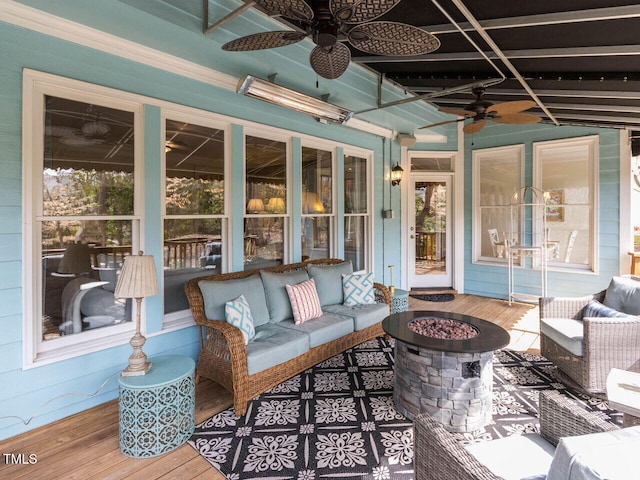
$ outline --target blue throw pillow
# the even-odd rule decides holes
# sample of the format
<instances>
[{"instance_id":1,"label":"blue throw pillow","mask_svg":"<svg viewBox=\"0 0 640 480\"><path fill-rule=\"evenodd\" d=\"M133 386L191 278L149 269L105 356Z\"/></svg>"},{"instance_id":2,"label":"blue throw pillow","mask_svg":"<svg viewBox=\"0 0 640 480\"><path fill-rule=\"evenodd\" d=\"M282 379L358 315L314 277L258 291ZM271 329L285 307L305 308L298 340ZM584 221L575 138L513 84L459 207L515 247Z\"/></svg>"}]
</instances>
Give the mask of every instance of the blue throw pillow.
<instances>
[{"instance_id":1,"label":"blue throw pillow","mask_svg":"<svg viewBox=\"0 0 640 480\"><path fill-rule=\"evenodd\" d=\"M354 306L375 303L375 298L373 286L373 273L368 273L366 274L342 274L342 280L345 306Z\"/></svg>"},{"instance_id":2,"label":"blue throw pillow","mask_svg":"<svg viewBox=\"0 0 640 480\"><path fill-rule=\"evenodd\" d=\"M227 301L225 305L225 321L230 324L240 329L243 334L245 346L255 335L255 330L253 322L253 319L249 305L244 295L242 295L231 301Z\"/></svg>"},{"instance_id":3,"label":"blue throw pillow","mask_svg":"<svg viewBox=\"0 0 640 480\"><path fill-rule=\"evenodd\" d=\"M601 303L595 300L591 300L586 306L583 313L583 318L588 317L600 317L619 318L623 318L630 317L626 313L620 312Z\"/></svg>"}]
</instances>

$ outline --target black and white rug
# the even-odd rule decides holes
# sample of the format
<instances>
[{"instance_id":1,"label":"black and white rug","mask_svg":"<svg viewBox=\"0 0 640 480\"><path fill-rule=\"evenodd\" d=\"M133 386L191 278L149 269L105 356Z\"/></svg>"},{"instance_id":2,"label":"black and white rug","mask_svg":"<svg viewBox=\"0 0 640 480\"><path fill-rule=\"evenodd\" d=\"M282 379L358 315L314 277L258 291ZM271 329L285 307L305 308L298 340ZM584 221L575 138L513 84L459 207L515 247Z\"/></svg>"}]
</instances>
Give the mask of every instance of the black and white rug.
<instances>
[{"instance_id":1,"label":"black and white rug","mask_svg":"<svg viewBox=\"0 0 640 480\"><path fill-rule=\"evenodd\" d=\"M380 337L362 344L330 359L286 381L251 401L246 415L238 418L228 409L199 424L189 442L211 464L232 480L264 479L293 480L344 479L400 480L413 478L413 423L396 411L393 404L393 342ZM619 423L619 415L609 409L606 401L574 392L555 380L553 365L541 356L506 350L495 353L494 364L493 423L476 432L456 434L464 444L515 434L539 431L539 425L536 417L538 392L543 389L556 389L581 402L585 408L614 423Z\"/></svg>"}]
</instances>

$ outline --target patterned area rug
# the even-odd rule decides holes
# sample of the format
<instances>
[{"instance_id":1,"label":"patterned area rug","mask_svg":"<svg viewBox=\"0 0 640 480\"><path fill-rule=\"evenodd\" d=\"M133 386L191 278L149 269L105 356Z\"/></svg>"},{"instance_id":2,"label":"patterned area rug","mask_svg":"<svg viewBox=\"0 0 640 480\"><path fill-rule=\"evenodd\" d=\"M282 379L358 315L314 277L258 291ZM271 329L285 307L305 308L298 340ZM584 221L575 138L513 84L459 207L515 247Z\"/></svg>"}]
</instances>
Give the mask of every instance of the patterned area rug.
<instances>
[{"instance_id":1,"label":"patterned area rug","mask_svg":"<svg viewBox=\"0 0 640 480\"><path fill-rule=\"evenodd\" d=\"M393 381L393 340L387 341L381 337L364 343L324 362L298 375L251 401L246 416L238 418L228 409L199 424L189 442L208 461L230 479L241 480L258 478L304 480L365 478L375 480L413 479L413 424L395 410L392 397ZM555 380L553 364L539 356L506 350L501 350L494 355L494 380L493 423L476 432L456 434L461 442L470 443L521 433L536 432L540 429L536 417L538 392L543 389L556 389L581 402L585 408L614 423L621 423L621 417L609 409L606 401L576 393Z\"/></svg>"}]
</instances>

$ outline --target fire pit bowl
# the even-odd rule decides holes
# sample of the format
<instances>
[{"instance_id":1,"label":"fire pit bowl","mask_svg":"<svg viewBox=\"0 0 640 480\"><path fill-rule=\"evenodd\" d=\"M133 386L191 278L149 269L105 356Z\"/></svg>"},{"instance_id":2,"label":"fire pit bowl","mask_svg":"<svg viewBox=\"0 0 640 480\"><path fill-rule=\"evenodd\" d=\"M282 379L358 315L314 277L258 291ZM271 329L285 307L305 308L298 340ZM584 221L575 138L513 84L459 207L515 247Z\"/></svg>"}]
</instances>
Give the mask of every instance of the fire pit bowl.
<instances>
[{"instance_id":1,"label":"fire pit bowl","mask_svg":"<svg viewBox=\"0 0 640 480\"><path fill-rule=\"evenodd\" d=\"M511 341L508 332L496 324L470 316L448 312L426 311L411 311L393 314L382 321L383 331L396 339L395 356L394 401L397 409L409 419L420 413L428 413L443 425L449 432L469 432L479 429L491 421L492 388L493 380L493 351L505 347Z\"/></svg>"}]
</instances>

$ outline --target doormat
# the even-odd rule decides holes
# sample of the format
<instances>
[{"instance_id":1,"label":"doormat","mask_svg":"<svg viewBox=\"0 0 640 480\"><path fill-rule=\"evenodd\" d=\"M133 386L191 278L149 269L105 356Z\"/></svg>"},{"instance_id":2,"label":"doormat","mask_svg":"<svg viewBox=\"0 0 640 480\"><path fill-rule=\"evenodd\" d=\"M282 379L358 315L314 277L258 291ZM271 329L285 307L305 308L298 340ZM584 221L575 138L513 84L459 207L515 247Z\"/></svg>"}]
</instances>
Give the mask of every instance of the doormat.
<instances>
[{"instance_id":1,"label":"doormat","mask_svg":"<svg viewBox=\"0 0 640 480\"><path fill-rule=\"evenodd\" d=\"M413 463L413 424L395 409L393 401L393 341L378 337L329 359L288 380L250 401L246 415L238 417L228 408L198 425L189 442L210 464L231 480L316 480L329 479L410 480L414 478ZM607 421L618 424L621 416L608 408L607 401L574 392L557 381L553 364L541 356L501 349L494 354L493 422L476 432L455 434L457 440L464 444L479 442L515 434L538 432L537 395L540 390L557 390Z\"/></svg>"},{"instance_id":2,"label":"doormat","mask_svg":"<svg viewBox=\"0 0 640 480\"><path fill-rule=\"evenodd\" d=\"M456 298L454 294L447 293L443 294L416 294L412 293L410 296L419 300L434 302L447 302L452 301Z\"/></svg>"}]
</instances>

